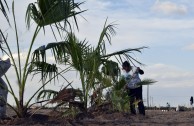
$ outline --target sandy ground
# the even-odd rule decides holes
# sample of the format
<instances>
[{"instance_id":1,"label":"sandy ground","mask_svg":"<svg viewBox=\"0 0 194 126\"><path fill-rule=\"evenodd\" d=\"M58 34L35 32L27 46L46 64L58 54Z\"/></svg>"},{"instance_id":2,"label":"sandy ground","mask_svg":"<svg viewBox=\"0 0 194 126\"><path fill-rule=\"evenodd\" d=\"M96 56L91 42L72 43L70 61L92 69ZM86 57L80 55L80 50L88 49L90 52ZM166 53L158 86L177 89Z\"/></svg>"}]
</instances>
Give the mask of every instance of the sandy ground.
<instances>
[{"instance_id":1,"label":"sandy ground","mask_svg":"<svg viewBox=\"0 0 194 126\"><path fill-rule=\"evenodd\" d=\"M79 122L82 122L80 123L75 123L77 124L91 126L105 125L110 126L194 126L194 111L180 112L171 111L163 112L159 110L150 110L146 111L146 116L138 115L130 115L118 113L114 113L104 114L97 116L93 119L85 119Z\"/></svg>"},{"instance_id":2,"label":"sandy ground","mask_svg":"<svg viewBox=\"0 0 194 126\"><path fill-rule=\"evenodd\" d=\"M51 109L43 109L38 112L38 113L34 115L30 118L25 118L21 119L17 118L14 118L14 114L13 111L9 110L8 109L7 113L10 118L8 119L0 120L0 124L3 125L34 125L38 126L47 125L55 125L76 126L126 126L194 126L194 110L190 111L181 111L183 112L170 111L152 110L147 110L145 116L139 115L132 115L127 113L113 112L105 112L107 111L101 112L96 112L90 113L90 115L89 116L85 116L83 115L76 119L72 120L60 117L58 112L50 110Z\"/></svg>"}]
</instances>

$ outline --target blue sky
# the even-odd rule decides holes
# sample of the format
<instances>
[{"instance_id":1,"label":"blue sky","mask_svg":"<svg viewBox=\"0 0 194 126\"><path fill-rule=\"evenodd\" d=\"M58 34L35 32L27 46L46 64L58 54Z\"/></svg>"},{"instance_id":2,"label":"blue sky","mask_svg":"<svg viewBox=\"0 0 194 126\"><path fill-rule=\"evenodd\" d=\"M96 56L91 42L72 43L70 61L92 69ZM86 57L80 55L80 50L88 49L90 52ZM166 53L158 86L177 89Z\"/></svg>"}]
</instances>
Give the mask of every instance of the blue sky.
<instances>
[{"instance_id":1,"label":"blue sky","mask_svg":"<svg viewBox=\"0 0 194 126\"><path fill-rule=\"evenodd\" d=\"M159 81L150 87L150 96L153 97L153 104L158 106L159 104L165 106L167 101L174 106L179 105L188 105L191 94L194 96L194 57L194 0L88 0L81 6L82 10L87 9L87 11L82 14L83 18L80 16L78 21L79 25L79 32L75 30L77 35L80 40L87 39L91 44L95 45L98 41L99 36L105 22L106 18L108 18L108 23L114 22L116 25L116 29L117 34L112 39L112 46L108 46L107 51L110 52L116 51L127 48L134 48L148 45L149 49L144 49L141 54L135 53L135 58L139 60L147 66L140 66L145 71L145 75L141 76L141 78L150 78ZM22 45L23 55L25 55L26 48L28 47L32 33L34 25L30 31L26 30L24 24L24 20L26 8L29 2L34 2L34 0L21 0L15 2L16 17L19 28L20 41ZM54 39L50 30L49 29L46 35L42 33L39 35L35 43L35 47L54 41ZM11 28L5 22L0 24L0 28L10 33L8 40L12 43L16 40L13 36L13 29ZM144 94L145 100L147 91L145 86L144 89ZM5 21L4 17L0 15L0 20ZM35 86L28 86L33 88ZM12 76L11 73L7 72ZM10 7L11 3L9 3Z\"/></svg>"}]
</instances>

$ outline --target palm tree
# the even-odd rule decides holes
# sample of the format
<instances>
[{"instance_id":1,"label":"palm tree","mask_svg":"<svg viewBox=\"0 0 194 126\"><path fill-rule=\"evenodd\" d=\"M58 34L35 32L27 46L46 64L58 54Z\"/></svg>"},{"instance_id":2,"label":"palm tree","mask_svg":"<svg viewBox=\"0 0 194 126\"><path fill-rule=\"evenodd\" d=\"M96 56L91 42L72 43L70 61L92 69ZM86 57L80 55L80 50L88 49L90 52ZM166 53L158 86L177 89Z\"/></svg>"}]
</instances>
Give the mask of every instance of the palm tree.
<instances>
[{"instance_id":1,"label":"palm tree","mask_svg":"<svg viewBox=\"0 0 194 126\"><path fill-rule=\"evenodd\" d=\"M138 51L138 52L147 47L143 47L131 49L126 49L116 52L108 54L106 52L106 42L107 42L111 43L111 39L112 35L115 35L116 33L114 29L114 24L108 24L107 26L107 20L100 35L100 37L96 47L92 47L86 40L82 41L79 41L72 32L68 33L66 40L61 42L55 43L50 43L43 49L44 48L39 48L34 51L32 61L33 63L40 62L46 62L46 51L51 49L54 55L54 56L57 63L63 63L71 67L77 71L79 72L79 74L81 82L83 94L83 100L85 108L87 109L88 98L89 94L92 90L97 90L96 87L100 88L100 90L102 90L107 87L112 86L112 80L116 80L115 78L119 76L119 70L118 63L114 61L111 61L110 58L114 56L118 61L118 62L122 62L122 60L126 59L131 61L134 62L134 61L141 64L141 63L134 59L130 54L130 52ZM103 68L102 70L99 68Z\"/></svg>"},{"instance_id":2,"label":"palm tree","mask_svg":"<svg viewBox=\"0 0 194 126\"><path fill-rule=\"evenodd\" d=\"M16 75L19 88L19 97L17 97L17 96L12 88L11 84L8 77L6 75L5 77L7 81L9 88L9 92L13 97L15 101L16 105L16 108L12 106L9 106L15 111L18 116L18 117L22 117L26 116L28 108L31 106L30 103L31 101L40 90L54 78L58 75L62 73L66 72L70 69L68 68L67 68L60 72L58 72L58 68L54 65L41 62L33 63L29 66L30 63L29 60L31 53L33 45L40 30L48 25L50 25L52 30L52 24L54 24L57 28L59 32L61 28L66 28L66 26L71 26L70 22L68 20L69 18L73 18L77 26L78 27L76 19L76 16L83 12L84 11L78 11L80 10L79 6L83 3L75 3L74 0L37 0L37 2L35 3L30 3L27 10L26 14L26 18L28 29L30 26L30 22L32 18L36 23L37 24L36 28L32 37L31 44L30 44L27 56L24 67L22 69L21 63L20 52L20 46L17 31L16 18L15 20L14 1L12 8L13 12L14 24L16 39L17 49L18 59L18 63L15 62L17 61L13 58L13 54L5 36L4 36L2 31L0 31L2 35L4 41L7 48L7 51L9 56L12 61ZM26 86L26 82L30 73L35 69L33 69L33 65L39 65L38 69L35 70L38 71L50 73L49 76L49 80L45 82L44 83L27 101L24 101L24 95ZM63 26L59 23L63 21L64 22L64 26Z\"/></svg>"}]
</instances>

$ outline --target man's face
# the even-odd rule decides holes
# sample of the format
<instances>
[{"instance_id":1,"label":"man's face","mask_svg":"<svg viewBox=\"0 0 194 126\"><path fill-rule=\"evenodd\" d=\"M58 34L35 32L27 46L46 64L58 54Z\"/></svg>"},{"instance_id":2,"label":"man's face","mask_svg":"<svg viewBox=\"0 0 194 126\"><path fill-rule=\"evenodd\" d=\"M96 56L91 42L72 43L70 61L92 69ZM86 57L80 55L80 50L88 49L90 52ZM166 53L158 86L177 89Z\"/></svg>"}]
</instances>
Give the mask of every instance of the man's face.
<instances>
[{"instance_id":1,"label":"man's face","mask_svg":"<svg viewBox=\"0 0 194 126\"><path fill-rule=\"evenodd\" d=\"M132 67L123 66L122 69L126 71L126 72L130 71L130 68Z\"/></svg>"}]
</instances>

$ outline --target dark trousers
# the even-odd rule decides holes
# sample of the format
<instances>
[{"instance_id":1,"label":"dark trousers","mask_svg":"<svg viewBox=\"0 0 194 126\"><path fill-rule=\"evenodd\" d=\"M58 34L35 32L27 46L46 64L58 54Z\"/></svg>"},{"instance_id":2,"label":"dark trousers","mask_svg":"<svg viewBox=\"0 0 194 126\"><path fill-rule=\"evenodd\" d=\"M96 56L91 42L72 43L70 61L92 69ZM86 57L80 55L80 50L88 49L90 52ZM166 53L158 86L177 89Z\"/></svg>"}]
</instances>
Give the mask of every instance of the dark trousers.
<instances>
[{"instance_id":1,"label":"dark trousers","mask_svg":"<svg viewBox=\"0 0 194 126\"><path fill-rule=\"evenodd\" d=\"M137 102L138 106L139 113L145 115L145 108L143 103L142 92L142 86L139 87L134 89L128 89L128 95L130 99L130 109L131 113L136 114L135 105Z\"/></svg>"}]
</instances>

